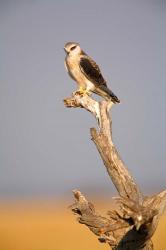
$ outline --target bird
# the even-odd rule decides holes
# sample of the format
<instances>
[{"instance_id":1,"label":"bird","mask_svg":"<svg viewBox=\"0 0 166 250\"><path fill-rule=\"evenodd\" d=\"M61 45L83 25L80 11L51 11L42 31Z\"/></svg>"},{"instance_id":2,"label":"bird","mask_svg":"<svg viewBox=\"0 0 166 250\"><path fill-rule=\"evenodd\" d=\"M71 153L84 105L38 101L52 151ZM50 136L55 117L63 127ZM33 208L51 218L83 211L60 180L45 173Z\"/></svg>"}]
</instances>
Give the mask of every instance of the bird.
<instances>
[{"instance_id":1,"label":"bird","mask_svg":"<svg viewBox=\"0 0 166 250\"><path fill-rule=\"evenodd\" d=\"M102 97L107 100L111 100L114 103L120 103L120 101L118 98L107 86L106 80L103 77L101 71L99 67L94 60L85 53L81 48L79 43L75 42L67 42L64 47L64 49L66 53L65 62L65 66L67 70L68 73L73 80L77 82L79 89L75 92L77 93L84 96L85 94L90 95L93 93L92 92Z\"/></svg>"}]
</instances>

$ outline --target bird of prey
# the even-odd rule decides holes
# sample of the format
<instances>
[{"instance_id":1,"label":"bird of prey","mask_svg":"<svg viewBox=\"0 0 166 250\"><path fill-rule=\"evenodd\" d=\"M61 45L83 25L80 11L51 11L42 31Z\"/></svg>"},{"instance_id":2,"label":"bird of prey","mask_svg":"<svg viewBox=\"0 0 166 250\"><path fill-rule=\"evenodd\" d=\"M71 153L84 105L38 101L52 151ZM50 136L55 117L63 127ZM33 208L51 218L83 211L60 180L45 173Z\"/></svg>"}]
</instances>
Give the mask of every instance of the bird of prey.
<instances>
[{"instance_id":1,"label":"bird of prey","mask_svg":"<svg viewBox=\"0 0 166 250\"><path fill-rule=\"evenodd\" d=\"M69 42L65 44L64 49L66 53L65 64L67 70L72 79L76 81L79 86L79 90L75 92L77 92L82 95L87 94L91 94L92 91L96 94L97 94L107 100L111 100L114 103L120 103L120 101L116 95L108 88L106 82L101 73L99 66L83 51L78 43L74 42Z\"/></svg>"}]
</instances>

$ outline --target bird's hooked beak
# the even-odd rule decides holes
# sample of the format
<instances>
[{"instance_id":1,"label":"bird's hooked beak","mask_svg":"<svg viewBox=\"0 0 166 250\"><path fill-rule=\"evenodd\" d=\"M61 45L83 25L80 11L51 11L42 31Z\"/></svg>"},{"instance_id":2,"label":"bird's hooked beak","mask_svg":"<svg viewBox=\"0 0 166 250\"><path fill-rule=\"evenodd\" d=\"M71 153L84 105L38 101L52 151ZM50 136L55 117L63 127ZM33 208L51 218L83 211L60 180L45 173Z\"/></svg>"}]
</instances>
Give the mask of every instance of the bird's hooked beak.
<instances>
[{"instance_id":1,"label":"bird's hooked beak","mask_svg":"<svg viewBox=\"0 0 166 250\"><path fill-rule=\"evenodd\" d=\"M63 48L66 53L68 54L69 53L65 47Z\"/></svg>"}]
</instances>

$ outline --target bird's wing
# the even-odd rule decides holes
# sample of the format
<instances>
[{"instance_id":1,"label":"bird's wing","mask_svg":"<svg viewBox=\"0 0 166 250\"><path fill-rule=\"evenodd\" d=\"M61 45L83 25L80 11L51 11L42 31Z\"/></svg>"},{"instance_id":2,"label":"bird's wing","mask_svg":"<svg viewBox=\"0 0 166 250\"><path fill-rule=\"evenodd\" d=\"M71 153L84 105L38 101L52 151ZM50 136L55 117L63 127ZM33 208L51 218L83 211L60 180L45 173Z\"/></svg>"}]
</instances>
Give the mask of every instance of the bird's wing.
<instances>
[{"instance_id":1,"label":"bird's wing","mask_svg":"<svg viewBox=\"0 0 166 250\"><path fill-rule=\"evenodd\" d=\"M106 86L106 82L101 73L99 66L89 57L85 55L83 56L81 56L79 64L81 70L84 75L93 83L97 86L104 85Z\"/></svg>"}]
</instances>

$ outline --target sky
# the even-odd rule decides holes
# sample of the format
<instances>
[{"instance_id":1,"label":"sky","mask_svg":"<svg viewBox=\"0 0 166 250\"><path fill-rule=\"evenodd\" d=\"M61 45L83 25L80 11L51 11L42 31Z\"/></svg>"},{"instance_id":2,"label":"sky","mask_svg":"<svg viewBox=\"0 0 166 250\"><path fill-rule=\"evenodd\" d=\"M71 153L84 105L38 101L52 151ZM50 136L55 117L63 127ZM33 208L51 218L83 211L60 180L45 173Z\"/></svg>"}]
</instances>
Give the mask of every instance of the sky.
<instances>
[{"instance_id":1,"label":"sky","mask_svg":"<svg viewBox=\"0 0 166 250\"><path fill-rule=\"evenodd\" d=\"M166 151L166 97L166 47L166 0L106 0L102 1L96 0L72 0L68 1L44 0L0 0L0 7L0 137L0 199L8 199L38 197L60 197L71 195L71 190L76 188L81 189L83 193L98 192L103 194L115 192L115 189L108 176L98 153L90 138L89 127L96 127L96 121L89 113L81 109L66 109L63 104L63 99L71 94L77 87L76 83L69 77L64 67L64 60L65 54L63 48L65 43L71 41L79 42L84 51L89 55L99 64L108 85L121 100L121 104L113 107L111 113L113 121L113 134L114 142L122 158L143 192L158 192L166 187Z\"/></svg>"}]
</instances>

